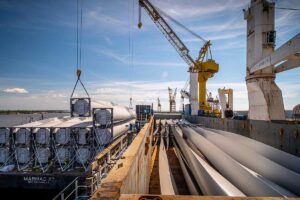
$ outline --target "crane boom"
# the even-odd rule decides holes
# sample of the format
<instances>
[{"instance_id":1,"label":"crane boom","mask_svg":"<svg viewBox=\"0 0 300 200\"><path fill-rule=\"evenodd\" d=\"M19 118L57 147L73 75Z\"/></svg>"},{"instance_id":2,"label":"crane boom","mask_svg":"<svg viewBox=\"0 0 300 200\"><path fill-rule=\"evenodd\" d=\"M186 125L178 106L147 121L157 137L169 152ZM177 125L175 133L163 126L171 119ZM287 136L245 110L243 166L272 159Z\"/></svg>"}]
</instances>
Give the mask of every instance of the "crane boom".
<instances>
[{"instance_id":1,"label":"crane boom","mask_svg":"<svg viewBox=\"0 0 300 200\"><path fill-rule=\"evenodd\" d=\"M155 7L147 0L139 0L139 20L138 27L141 28L142 27L141 18L141 6L146 10L150 17L159 29L176 50L178 53L189 66L188 72L190 72L191 81L190 85L191 85L189 94L190 98L191 108L198 113L198 109L203 110L200 112L211 112L212 108L206 100L206 83L209 78L213 77L214 74L218 72L219 66L212 58L210 48L211 44L210 41L207 41L178 22L174 19L169 16L162 11ZM178 25L187 30L195 36L204 41L205 43L202 47L199 52L198 58L194 60L189 54L189 50L176 34L173 30L164 19L162 15L166 17L174 22ZM173 102L171 100L171 94L169 89L170 106L170 110L174 109L171 106ZM210 53L210 58L207 57L208 53ZM197 77L193 76L197 72Z\"/></svg>"},{"instance_id":2,"label":"crane boom","mask_svg":"<svg viewBox=\"0 0 300 200\"><path fill-rule=\"evenodd\" d=\"M194 67L195 63L192 57L190 56L188 48L185 45L171 28L153 5L147 0L139 0L139 5L144 8L162 33L163 33L166 38L172 45L183 59L190 67ZM141 28L142 24L140 19L138 26Z\"/></svg>"}]
</instances>

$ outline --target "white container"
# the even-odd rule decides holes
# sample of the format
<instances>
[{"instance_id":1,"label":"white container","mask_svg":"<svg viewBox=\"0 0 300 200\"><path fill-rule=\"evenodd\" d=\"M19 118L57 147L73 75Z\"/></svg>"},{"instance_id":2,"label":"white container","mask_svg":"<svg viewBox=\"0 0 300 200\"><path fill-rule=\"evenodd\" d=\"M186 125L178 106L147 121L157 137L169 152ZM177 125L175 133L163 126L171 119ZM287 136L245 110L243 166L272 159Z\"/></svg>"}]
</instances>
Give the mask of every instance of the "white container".
<instances>
[{"instance_id":1,"label":"white container","mask_svg":"<svg viewBox=\"0 0 300 200\"><path fill-rule=\"evenodd\" d=\"M10 130L7 128L1 128L0 131L0 144L5 145L9 145L9 138Z\"/></svg>"},{"instance_id":2,"label":"white container","mask_svg":"<svg viewBox=\"0 0 300 200\"><path fill-rule=\"evenodd\" d=\"M26 147L17 147L15 150L15 157L18 163L20 164L24 164L29 163L30 159L30 149Z\"/></svg>"},{"instance_id":3,"label":"white container","mask_svg":"<svg viewBox=\"0 0 300 200\"><path fill-rule=\"evenodd\" d=\"M76 130L77 142L77 143L81 145L84 145L88 143L87 139L90 133L89 129L81 128L80 128Z\"/></svg>"},{"instance_id":4,"label":"white container","mask_svg":"<svg viewBox=\"0 0 300 200\"><path fill-rule=\"evenodd\" d=\"M50 129L48 128L38 128L35 132L36 136L35 134L36 139L36 143L44 145L49 145L50 143Z\"/></svg>"},{"instance_id":5,"label":"white container","mask_svg":"<svg viewBox=\"0 0 300 200\"><path fill-rule=\"evenodd\" d=\"M71 130L68 128L56 128L54 131L55 140L57 144L68 144L70 141L70 136Z\"/></svg>"},{"instance_id":6,"label":"white container","mask_svg":"<svg viewBox=\"0 0 300 200\"><path fill-rule=\"evenodd\" d=\"M113 137L111 131L111 129L110 128L104 129L96 128L95 131L96 143L97 141L98 145L105 145L110 143Z\"/></svg>"},{"instance_id":7,"label":"white container","mask_svg":"<svg viewBox=\"0 0 300 200\"><path fill-rule=\"evenodd\" d=\"M10 154L9 155L10 151L9 153L9 148L7 148L3 147L5 148L0 148L0 163L2 163L2 164L8 161Z\"/></svg>"},{"instance_id":8,"label":"white container","mask_svg":"<svg viewBox=\"0 0 300 200\"><path fill-rule=\"evenodd\" d=\"M133 123L133 121L129 121L131 122L124 123L113 127L113 133L111 133L111 129L110 128L104 129L99 128L95 128L94 132L96 139L96 143L97 141L98 145L104 145L108 144L116 138L122 135L122 134L126 134L128 130L128 127L130 123Z\"/></svg>"},{"instance_id":9,"label":"white container","mask_svg":"<svg viewBox=\"0 0 300 200\"><path fill-rule=\"evenodd\" d=\"M56 152L56 160L57 162L63 164L61 165L67 164L68 164L68 163L71 159L71 153L70 148L60 147L61 148L57 148L55 154Z\"/></svg>"},{"instance_id":10,"label":"white container","mask_svg":"<svg viewBox=\"0 0 300 200\"><path fill-rule=\"evenodd\" d=\"M83 164L87 163L90 159L91 153L90 149L87 147L82 147L78 148L78 149L76 153L76 159L77 163Z\"/></svg>"},{"instance_id":11,"label":"white container","mask_svg":"<svg viewBox=\"0 0 300 200\"><path fill-rule=\"evenodd\" d=\"M47 164L49 162L49 158L51 153L50 154L50 149L48 148L37 148L36 151L36 157L37 161L41 164Z\"/></svg>"},{"instance_id":12,"label":"white container","mask_svg":"<svg viewBox=\"0 0 300 200\"><path fill-rule=\"evenodd\" d=\"M94 114L95 114L95 122L101 125L108 125L112 123L112 114L110 109L98 109L100 110L96 110Z\"/></svg>"},{"instance_id":13,"label":"white container","mask_svg":"<svg viewBox=\"0 0 300 200\"><path fill-rule=\"evenodd\" d=\"M90 108L88 100L83 99L80 99L76 100L76 101L74 105L74 114L78 115L79 116L83 116L87 115L90 111Z\"/></svg>"},{"instance_id":14,"label":"white container","mask_svg":"<svg viewBox=\"0 0 300 200\"><path fill-rule=\"evenodd\" d=\"M29 145L30 139L30 129L26 128L19 128L15 129L15 144L24 144Z\"/></svg>"}]
</instances>

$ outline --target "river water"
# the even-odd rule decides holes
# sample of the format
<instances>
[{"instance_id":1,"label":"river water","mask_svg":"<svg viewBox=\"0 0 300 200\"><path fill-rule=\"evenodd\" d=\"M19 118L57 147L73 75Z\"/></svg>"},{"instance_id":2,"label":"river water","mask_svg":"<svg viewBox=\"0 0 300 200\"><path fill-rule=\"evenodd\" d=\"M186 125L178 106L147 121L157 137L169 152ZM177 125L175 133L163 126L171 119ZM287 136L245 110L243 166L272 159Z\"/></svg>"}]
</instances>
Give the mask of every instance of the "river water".
<instances>
[{"instance_id":1,"label":"river water","mask_svg":"<svg viewBox=\"0 0 300 200\"><path fill-rule=\"evenodd\" d=\"M60 117L69 116L70 114L66 112L67 113L45 113L23 114L0 114L0 127L7 127L16 126L28 123L35 121L40 120L43 118L45 119L55 117Z\"/></svg>"}]
</instances>

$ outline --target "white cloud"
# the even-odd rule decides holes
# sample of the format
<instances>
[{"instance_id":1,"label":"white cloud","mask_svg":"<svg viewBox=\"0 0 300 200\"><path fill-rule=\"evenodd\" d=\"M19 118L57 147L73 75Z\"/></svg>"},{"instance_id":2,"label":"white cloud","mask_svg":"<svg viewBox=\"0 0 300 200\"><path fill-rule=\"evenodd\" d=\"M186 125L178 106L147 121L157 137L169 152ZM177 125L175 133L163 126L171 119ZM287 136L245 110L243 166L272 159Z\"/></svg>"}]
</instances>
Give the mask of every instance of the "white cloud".
<instances>
[{"instance_id":1,"label":"white cloud","mask_svg":"<svg viewBox=\"0 0 300 200\"><path fill-rule=\"evenodd\" d=\"M4 89L3 92L10 93L15 93L24 94L29 92L25 89L23 88L22 88L6 88L8 89Z\"/></svg>"},{"instance_id":2,"label":"white cloud","mask_svg":"<svg viewBox=\"0 0 300 200\"><path fill-rule=\"evenodd\" d=\"M154 104L154 109L157 109L157 98L160 98L162 106L162 110L168 110L168 86L178 91L176 100L177 104L177 109L181 108L181 101L179 91L185 85L185 81L136 81L132 82L128 81L100 81L98 82L87 82L86 85L92 99L95 100L112 101L119 104L125 105L129 105L129 98L132 97L134 104ZM70 91L63 90L50 90L24 96L13 97L9 96L1 96L0 101L1 109L69 109L69 104L68 106ZM245 82L225 82L215 83L211 82L207 84L207 91L212 93L214 98L217 94L217 90L224 87L233 89L234 103L234 110L248 110L248 96L246 84ZM278 84L282 91L285 105L285 109L291 109L298 103L300 83L298 82L279 82Z\"/></svg>"},{"instance_id":3,"label":"white cloud","mask_svg":"<svg viewBox=\"0 0 300 200\"><path fill-rule=\"evenodd\" d=\"M209 0L199 1L200 0L180 1L168 0L162 1L156 0L152 3L156 6L160 8L167 13L174 17L188 18L198 16L203 16L212 15L229 9L231 10L235 10L240 9L244 7L250 2L246 1L227 0L225 3L224 0L217 0L213 1Z\"/></svg>"},{"instance_id":4,"label":"white cloud","mask_svg":"<svg viewBox=\"0 0 300 200\"><path fill-rule=\"evenodd\" d=\"M103 29L110 31L121 33L126 33L128 24L127 19L127 13L122 12L116 10L116 12L107 13L103 6L96 6L94 7L86 8L84 15L84 26L91 28L94 30L99 30L103 31Z\"/></svg>"},{"instance_id":5,"label":"white cloud","mask_svg":"<svg viewBox=\"0 0 300 200\"><path fill-rule=\"evenodd\" d=\"M242 33L244 32L231 32L233 33L229 32L231 33L215 34L210 35L208 39L212 41L221 40L226 40L230 39L230 41L235 41L231 39L235 38L235 40L241 36L246 34ZM201 42L201 40L197 38L186 38L188 39L183 39L184 42L197 42L197 43Z\"/></svg>"},{"instance_id":6,"label":"white cloud","mask_svg":"<svg viewBox=\"0 0 300 200\"><path fill-rule=\"evenodd\" d=\"M133 65L141 67L142 66L149 66L154 67L152 66L163 67L186 67L186 65L183 61L181 62L172 62L156 61L158 62L151 61L147 61L143 60L143 61L138 60L134 60L132 63ZM126 55L120 54L108 49L104 50L102 50L94 49L94 51L102 54L117 61L122 63L123 64L129 65L130 63L128 54Z\"/></svg>"},{"instance_id":7,"label":"white cloud","mask_svg":"<svg viewBox=\"0 0 300 200\"><path fill-rule=\"evenodd\" d=\"M224 43L226 44L219 45L217 46L212 48L212 50L217 51L222 51L222 54L223 53L225 52L228 53L231 51L224 51L222 50L226 50L241 49L245 49L246 47L246 43L243 41L238 40L236 41L232 41Z\"/></svg>"},{"instance_id":8,"label":"white cloud","mask_svg":"<svg viewBox=\"0 0 300 200\"><path fill-rule=\"evenodd\" d=\"M192 26L191 29L198 32L206 32L212 34L218 33L216 34L221 35L224 33L224 31L238 31L244 34L246 26L246 22L240 17L242 16L237 16L233 18L232 19L213 23L208 25L200 25ZM221 32L222 34L220 34Z\"/></svg>"}]
</instances>

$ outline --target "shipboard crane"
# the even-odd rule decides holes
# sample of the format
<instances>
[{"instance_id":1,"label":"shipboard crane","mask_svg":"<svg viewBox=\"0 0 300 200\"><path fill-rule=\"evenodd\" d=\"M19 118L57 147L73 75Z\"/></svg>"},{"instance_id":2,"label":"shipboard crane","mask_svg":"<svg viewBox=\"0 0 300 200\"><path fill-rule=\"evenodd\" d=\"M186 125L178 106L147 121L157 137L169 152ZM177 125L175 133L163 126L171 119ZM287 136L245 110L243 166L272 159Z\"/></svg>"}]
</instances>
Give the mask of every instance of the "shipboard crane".
<instances>
[{"instance_id":1,"label":"shipboard crane","mask_svg":"<svg viewBox=\"0 0 300 200\"><path fill-rule=\"evenodd\" d=\"M189 49L185 45L173 30L161 15L162 13L166 17L170 19L180 26L186 30L190 31L195 37L195 34L191 31L175 20L166 14L162 11L155 7L147 0L139 0L139 20L138 27L140 28L142 27L141 18L141 6L145 9L153 21L166 38L172 45L183 59L189 66L188 72L193 73L198 73L198 95L199 109L207 112L211 109L209 105L206 101L206 83L209 78L213 77L214 74L218 72L219 66L212 58L210 49L211 43L210 41L207 41L197 35L198 38L202 39L205 43L201 49L200 48L198 59L194 60L189 53ZM210 53L210 59L208 57ZM192 84L197 84L196 82Z\"/></svg>"},{"instance_id":2,"label":"shipboard crane","mask_svg":"<svg viewBox=\"0 0 300 200\"><path fill-rule=\"evenodd\" d=\"M168 87L169 99L170 112L176 112L176 102L177 88L175 88L174 94L173 91L170 87Z\"/></svg>"},{"instance_id":3,"label":"shipboard crane","mask_svg":"<svg viewBox=\"0 0 300 200\"><path fill-rule=\"evenodd\" d=\"M161 105L159 97L157 100L157 111L160 112L161 112Z\"/></svg>"}]
</instances>

